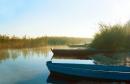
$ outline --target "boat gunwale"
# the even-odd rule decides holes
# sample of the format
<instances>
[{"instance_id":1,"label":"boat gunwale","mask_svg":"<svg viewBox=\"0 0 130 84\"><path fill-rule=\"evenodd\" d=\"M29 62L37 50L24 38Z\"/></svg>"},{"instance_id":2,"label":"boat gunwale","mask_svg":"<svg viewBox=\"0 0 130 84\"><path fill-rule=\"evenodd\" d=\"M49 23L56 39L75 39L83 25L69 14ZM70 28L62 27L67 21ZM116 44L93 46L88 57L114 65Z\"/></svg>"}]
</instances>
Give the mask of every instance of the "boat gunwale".
<instances>
[{"instance_id":1,"label":"boat gunwale","mask_svg":"<svg viewBox=\"0 0 130 84\"><path fill-rule=\"evenodd\" d=\"M88 71L92 70L90 71L103 72L116 73L126 73L130 74L130 72L117 71L113 71L101 70L89 69L81 68L84 70L90 70ZM75 68L69 67L71 66L65 67L60 65L58 66L59 65L54 65L56 63L53 63L50 65L53 67L60 67L73 69L82 69L80 68L76 67L78 68L74 67ZM57 64L58 64L58 63L57 62ZM84 63L84 65L85 65L85 64ZM92 66L93 66L93 65L92 64ZM101 66L102 66L102 65L101 64ZM115 65L115 67L116 67L116 66ZM53 64L53 66L52 65Z\"/></svg>"}]
</instances>

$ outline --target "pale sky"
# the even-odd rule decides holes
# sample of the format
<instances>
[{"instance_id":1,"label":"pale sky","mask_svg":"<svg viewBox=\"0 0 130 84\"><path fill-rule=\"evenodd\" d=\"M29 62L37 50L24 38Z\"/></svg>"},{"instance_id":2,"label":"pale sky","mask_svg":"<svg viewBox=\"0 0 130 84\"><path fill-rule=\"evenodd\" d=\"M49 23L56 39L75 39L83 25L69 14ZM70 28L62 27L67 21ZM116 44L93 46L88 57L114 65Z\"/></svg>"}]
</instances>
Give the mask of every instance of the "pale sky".
<instances>
[{"instance_id":1,"label":"pale sky","mask_svg":"<svg viewBox=\"0 0 130 84\"><path fill-rule=\"evenodd\" d=\"M12 35L21 36L25 35L33 37L36 36L42 36L46 35L51 36L61 36L59 35L65 36L84 37L93 37L93 36L98 30L98 23L113 24L119 23L123 24L130 20L130 0L0 0L0 34L5 34Z\"/></svg>"}]
</instances>

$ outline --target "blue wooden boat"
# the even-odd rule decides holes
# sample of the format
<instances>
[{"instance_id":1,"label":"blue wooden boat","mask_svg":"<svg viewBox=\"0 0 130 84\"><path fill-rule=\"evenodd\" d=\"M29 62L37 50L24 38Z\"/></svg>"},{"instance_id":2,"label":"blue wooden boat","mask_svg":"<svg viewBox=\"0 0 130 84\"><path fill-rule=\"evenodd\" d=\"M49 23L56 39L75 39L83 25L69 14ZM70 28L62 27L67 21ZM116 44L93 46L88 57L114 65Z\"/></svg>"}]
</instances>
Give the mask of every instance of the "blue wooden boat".
<instances>
[{"instance_id":1,"label":"blue wooden boat","mask_svg":"<svg viewBox=\"0 0 130 84\"><path fill-rule=\"evenodd\" d=\"M89 64L77 64L61 63L52 63L52 61L48 61L47 63L48 69L52 72L54 72L62 74L77 76L82 77L95 78L102 79L113 80L122 81L126 81L130 82L130 67L124 66L117 66L103 65L99 65L93 64L95 65Z\"/></svg>"}]
</instances>

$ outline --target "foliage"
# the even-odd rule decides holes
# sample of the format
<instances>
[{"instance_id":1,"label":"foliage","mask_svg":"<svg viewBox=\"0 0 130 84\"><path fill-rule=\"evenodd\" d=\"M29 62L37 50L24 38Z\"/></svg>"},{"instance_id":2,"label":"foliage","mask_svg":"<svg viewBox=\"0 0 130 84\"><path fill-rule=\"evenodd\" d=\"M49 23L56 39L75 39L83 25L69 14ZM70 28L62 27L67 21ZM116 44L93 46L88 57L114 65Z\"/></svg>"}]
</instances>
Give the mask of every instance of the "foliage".
<instances>
[{"instance_id":1,"label":"foliage","mask_svg":"<svg viewBox=\"0 0 130 84\"><path fill-rule=\"evenodd\" d=\"M100 25L100 32L96 34L92 42L89 46L91 48L93 48L101 50L114 50L114 51L118 50L122 50L129 49L130 47L129 42L130 44L130 32L129 34L128 30L130 26L125 27L127 26L126 25L122 26L118 24L119 25L112 25L114 26L108 25L110 26L104 25Z\"/></svg>"},{"instance_id":2,"label":"foliage","mask_svg":"<svg viewBox=\"0 0 130 84\"><path fill-rule=\"evenodd\" d=\"M48 37L48 45L62 45L75 44L83 44L90 40L90 39L83 38L79 38L69 37Z\"/></svg>"},{"instance_id":3,"label":"foliage","mask_svg":"<svg viewBox=\"0 0 130 84\"><path fill-rule=\"evenodd\" d=\"M7 48L27 48L36 47L40 47L48 45L62 45L73 44L77 44L84 43L88 40L85 38L78 38L64 37L45 37L47 36L42 37L32 38L28 38L25 36L22 38L21 38L14 36L0 35L0 49Z\"/></svg>"}]
</instances>

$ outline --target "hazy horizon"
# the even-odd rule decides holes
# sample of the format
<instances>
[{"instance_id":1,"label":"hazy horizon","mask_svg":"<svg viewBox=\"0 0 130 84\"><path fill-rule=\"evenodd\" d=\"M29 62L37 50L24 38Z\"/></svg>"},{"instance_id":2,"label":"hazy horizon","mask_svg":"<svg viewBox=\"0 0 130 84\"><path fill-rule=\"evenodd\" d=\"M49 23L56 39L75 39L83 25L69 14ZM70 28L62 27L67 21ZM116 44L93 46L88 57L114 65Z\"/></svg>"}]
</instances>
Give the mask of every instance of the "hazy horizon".
<instances>
[{"instance_id":1,"label":"hazy horizon","mask_svg":"<svg viewBox=\"0 0 130 84\"><path fill-rule=\"evenodd\" d=\"M117 23L123 24L127 22L130 18L130 10L129 12L130 7L129 2L130 4L130 0L98 0L98 2L94 0L0 0L0 34L12 35L16 35L17 36L22 37L25 35L30 37L49 36L57 36L76 37L81 37L92 38L94 35L98 30L98 25L99 23L110 24L119 24Z\"/></svg>"}]
</instances>

